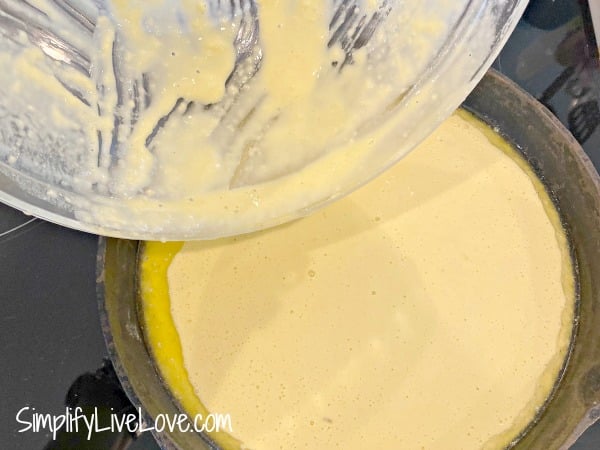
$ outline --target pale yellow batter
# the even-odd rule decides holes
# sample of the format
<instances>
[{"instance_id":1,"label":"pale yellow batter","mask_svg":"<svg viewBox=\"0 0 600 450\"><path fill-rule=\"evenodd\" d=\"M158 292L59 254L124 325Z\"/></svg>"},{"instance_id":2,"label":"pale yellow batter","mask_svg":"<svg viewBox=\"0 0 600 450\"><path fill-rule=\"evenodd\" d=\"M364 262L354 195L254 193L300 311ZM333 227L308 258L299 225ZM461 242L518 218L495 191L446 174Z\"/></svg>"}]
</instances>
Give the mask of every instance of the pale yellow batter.
<instances>
[{"instance_id":1,"label":"pale yellow batter","mask_svg":"<svg viewBox=\"0 0 600 450\"><path fill-rule=\"evenodd\" d=\"M373 449L459 449L502 448L522 431L550 393L565 358L572 329L574 301L573 272L564 235L557 214L543 188L512 149L463 115L455 115L444 123L424 144L385 174L352 195L307 218L265 232L215 241L178 244L147 243L141 267L143 307L148 337L166 381L188 412L207 411L232 414L233 436L246 448L255 450L308 448ZM222 435L216 435L218 442L233 445Z\"/></svg>"}]
</instances>

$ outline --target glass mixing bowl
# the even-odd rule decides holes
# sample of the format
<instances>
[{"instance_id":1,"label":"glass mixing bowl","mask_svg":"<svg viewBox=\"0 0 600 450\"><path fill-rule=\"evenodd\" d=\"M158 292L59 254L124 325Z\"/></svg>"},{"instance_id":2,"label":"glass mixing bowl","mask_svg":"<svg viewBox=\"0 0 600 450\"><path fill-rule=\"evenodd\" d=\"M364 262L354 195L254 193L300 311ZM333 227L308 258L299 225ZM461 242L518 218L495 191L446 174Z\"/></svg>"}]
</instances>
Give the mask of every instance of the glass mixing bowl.
<instances>
[{"instance_id":1,"label":"glass mixing bowl","mask_svg":"<svg viewBox=\"0 0 600 450\"><path fill-rule=\"evenodd\" d=\"M0 201L28 213L56 223L84 231L123 238L162 240L207 239L264 229L304 215L352 191L398 161L456 109L488 69L515 26L526 5L526 0L383 0L363 3L359 0L331 0L330 47L339 47L340 61L332 62L332 71L352 61L352 52L364 52L376 80L384 80L386 88L375 108L361 109L373 91L368 82L347 95L360 129L351 141L367 143L368 150L352 151L345 145L328 145L304 163L292 167L285 174L251 177L241 185L218 185L197 196L183 189L176 194L160 195L147 184L126 192L111 188L112 173L123 169L121 146L124 134L133 129L143 104L161 97L149 87L152 74L130 72L120 49L123 30L132 25L109 15L110 0L7 0L0 3ZM146 31L159 23L179 24L178 33L186 35L186 18L176 9L181 0L153 0L164 6L146 17L145 3L131 1L131 8L139 7ZM250 41L260 47L260 29L240 25L236 35L237 57L245 54ZM208 2L214 4L251 5L260 25L260 1ZM373 14L362 14L360 9L376 3ZM98 24L110 18L113 34ZM131 174L141 169L131 161L125 169ZM161 165L155 165L152 173L160 175ZM107 114L111 102L115 113Z\"/></svg>"}]
</instances>

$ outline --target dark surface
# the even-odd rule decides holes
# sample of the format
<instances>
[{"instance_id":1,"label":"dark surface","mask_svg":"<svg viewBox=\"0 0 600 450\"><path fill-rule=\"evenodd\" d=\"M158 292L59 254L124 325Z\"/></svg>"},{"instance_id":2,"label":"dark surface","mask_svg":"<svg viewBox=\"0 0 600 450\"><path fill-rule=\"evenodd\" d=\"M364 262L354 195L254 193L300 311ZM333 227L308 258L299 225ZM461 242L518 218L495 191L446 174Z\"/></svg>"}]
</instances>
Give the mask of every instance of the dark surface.
<instances>
[{"instance_id":1,"label":"dark surface","mask_svg":"<svg viewBox=\"0 0 600 450\"><path fill-rule=\"evenodd\" d=\"M95 291L95 266L98 237L63 228L40 220L34 220L21 228L0 238L0 349L2 356L2 367L0 373L2 401L0 405L0 436L3 440L2 449L42 449L51 439L50 433L16 432L23 426L16 422L15 415L22 407L29 406L42 413L59 414L64 413L67 394L73 383L85 372L95 373L101 366L107 354L100 327ZM18 224L32 220L0 204L0 235ZM141 448L156 448L148 434L136 447ZM105 400L106 392L101 391L98 406Z\"/></svg>"},{"instance_id":2,"label":"dark surface","mask_svg":"<svg viewBox=\"0 0 600 450\"><path fill-rule=\"evenodd\" d=\"M0 204L0 350L2 357L0 373L0 435L4 449L44 449L52 437L47 433L17 432L19 425L15 419L16 412L24 406L34 407L40 413L63 414L68 391L76 380L85 373L97 373L107 355L100 329L95 291L95 269L97 238L27 217ZM598 99L600 90L599 71L593 60L595 50L591 36L585 34L578 1L574 0L534 1L526 17L530 22L522 21L495 66L535 96L544 100L564 123L568 123L569 112L583 100ZM600 448L600 424L589 429L573 448L583 450ZM600 166L600 129L595 128L582 144L596 165ZM145 432L132 448L151 450L157 448L149 434ZM568 67L563 85L558 87L554 94L547 89ZM98 389L98 406L106 402L112 395ZM580 96L582 86L592 91ZM100 450L111 447L108 443L102 447L88 447ZM66 444L62 448L84 448ZM12 232L7 231L24 224Z\"/></svg>"}]
</instances>

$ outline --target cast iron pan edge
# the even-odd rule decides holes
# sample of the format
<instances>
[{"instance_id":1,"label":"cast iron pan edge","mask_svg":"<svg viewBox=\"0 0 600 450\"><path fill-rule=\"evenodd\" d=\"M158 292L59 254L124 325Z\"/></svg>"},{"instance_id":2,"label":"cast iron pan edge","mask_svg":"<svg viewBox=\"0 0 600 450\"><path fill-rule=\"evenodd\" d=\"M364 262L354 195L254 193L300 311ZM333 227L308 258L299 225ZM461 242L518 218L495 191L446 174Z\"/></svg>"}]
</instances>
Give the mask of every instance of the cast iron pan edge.
<instances>
[{"instance_id":1,"label":"cast iron pan edge","mask_svg":"<svg viewBox=\"0 0 600 450\"><path fill-rule=\"evenodd\" d=\"M578 269L579 315L576 338L571 348L569 363L558 386L533 426L515 445L515 449L547 449L568 448L600 415L600 179L590 160L571 135L549 111L509 80L491 70L462 105L493 126L520 150L546 185L561 215L569 237L575 262ZM175 414L180 412L177 402L170 396L158 373L143 339L143 333L138 319L137 262L139 242L134 241L100 238L98 256L98 296L102 328L113 364L127 394L136 407L143 405L148 423L159 413ZM163 449L212 449L210 442L196 434L162 433L154 435Z\"/></svg>"}]
</instances>

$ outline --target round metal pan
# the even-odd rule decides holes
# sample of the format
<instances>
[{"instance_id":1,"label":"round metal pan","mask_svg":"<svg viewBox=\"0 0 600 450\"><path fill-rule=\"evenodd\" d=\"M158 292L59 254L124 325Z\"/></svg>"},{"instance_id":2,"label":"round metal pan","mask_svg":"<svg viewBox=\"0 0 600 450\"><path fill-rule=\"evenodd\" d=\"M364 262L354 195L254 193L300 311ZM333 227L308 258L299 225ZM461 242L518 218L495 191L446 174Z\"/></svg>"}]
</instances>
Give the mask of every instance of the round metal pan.
<instances>
[{"instance_id":1,"label":"round metal pan","mask_svg":"<svg viewBox=\"0 0 600 450\"><path fill-rule=\"evenodd\" d=\"M578 294L578 316L569 357L561 378L539 415L515 444L514 448L532 450L567 448L600 416L600 177L579 145L549 111L505 77L491 70L463 104L464 108L474 113L497 130L523 154L547 187L562 217L577 268ZM145 411L147 422L159 414L174 414L182 412L160 376L145 342L138 309L137 263L140 242L100 238L98 257L98 292L103 332L117 373L131 401ZM215 447L206 437L190 433L162 433L155 436L163 449L207 449Z\"/></svg>"}]
</instances>

